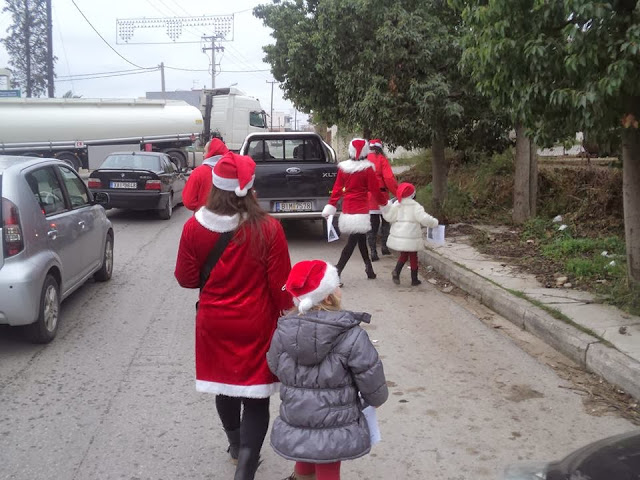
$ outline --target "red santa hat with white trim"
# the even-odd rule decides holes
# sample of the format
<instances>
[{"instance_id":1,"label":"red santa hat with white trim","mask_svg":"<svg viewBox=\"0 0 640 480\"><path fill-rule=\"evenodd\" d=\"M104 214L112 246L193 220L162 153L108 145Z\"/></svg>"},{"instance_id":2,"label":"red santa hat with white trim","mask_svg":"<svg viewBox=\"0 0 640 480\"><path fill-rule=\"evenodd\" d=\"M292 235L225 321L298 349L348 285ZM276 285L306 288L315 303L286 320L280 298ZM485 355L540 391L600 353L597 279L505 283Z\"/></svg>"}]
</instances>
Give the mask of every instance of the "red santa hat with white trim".
<instances>
[{"instance_id":1,"label":"red santa hat with white trim","mask_svg":"<svg viewBox=\"0 0 640 480\"><path fill-rule=\"evenodd\" d=\"M365 159L369 153L369 146L368 142L364 139L358 138L353 138L350 143L348 148L350 159L356 160Z\"/></svg>"},{"instance_id":2,"label":"red santa hat with white trim","mask_svg":"<svg viewBox=\"0 0 640 480\"><path fill-rule=\"evenodd\" d=\"M415 188L411 183L404 182L399 185L398 186L396 193L397 198L400 200L407 198L414 198L416 193Z\"/></svg>"},{"instance_id":3,"label":"red santa hat with white trim","mask_svg":"<svg viewBox=\"0 0 640 480\"><path fill-rule=\"evenodd\" d=\"M369 146L372 148L377 148L381 149L383 148L383 144L381 140L379 139L371 139L369 142Z\"/></svg>"},{"instance_id":4,"label":"red santa hat with white trim","mask_svg":"<svg viewBox=\"0 0 640 480\"><path fill-rule=\"evenodd\" d=\"M320 260L310 260L297 263L292 268L284 288L292 295L294 302L298 307L300 313L306 312L319 303L336 290L340 284L339 276L336 268L324 261Z\"/></svg>"},{"instance_id":5,"label":"red santa hat with white trim","mask_svg":"<svg viewBox=\"0 0 640 480\"><path fill-rule=\"evenodd\" d=\"M248 156L242 156L229 151L225 154L222 157L213 168L212 177L213 185L219 189L227 191L233 191L239 197L245 197L254 184L256 163Z\"/></svg>"}]
</instances>

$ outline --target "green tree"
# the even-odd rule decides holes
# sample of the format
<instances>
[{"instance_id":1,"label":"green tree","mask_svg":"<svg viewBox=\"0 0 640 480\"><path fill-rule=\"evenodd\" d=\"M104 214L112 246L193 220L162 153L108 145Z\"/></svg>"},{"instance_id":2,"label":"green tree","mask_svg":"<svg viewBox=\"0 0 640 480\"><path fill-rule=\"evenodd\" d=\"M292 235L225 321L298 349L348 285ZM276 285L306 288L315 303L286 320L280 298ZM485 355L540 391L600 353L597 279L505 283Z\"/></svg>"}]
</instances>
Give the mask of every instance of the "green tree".
<instances>
[{"instance_id":1,"label":"green tree","mask_svg":"<svg viewBox=\"0 0 640 480\"><path fill-rule=\"evenodd\" d=\"M2 11L10 13L12 17L12 23L7 30L8 36L0 40L4 45L10 57L9 63L13 68L16 83L20 85L27 97L39 96L46 92L47 86L47 50L46 37L47 31L46 0L6 0L6 4Z\"/></svg>"},{"instance_id":2,"label":"green tree","mask_svg":"<svg viewBox=\"0 0 640 480\"><path fill-rule=\"evenodd\" d=\"M295 0L258 6L253 13L273 30L275 44L264 47L267 62L271 64L274 77L281 82L288 98L305 111L313 111L314 117L352 131L361 130L365 136L380 136L389 146L431 147L433 154L433 186L434 204L439 211L446 197L447 171L444 148L455 140L463 127L489 111L487 102L481 98L457 66L462 51L459 42L460 16L442 0L337 0L311 1Z\"/></svg>"},{"instance_id":3,"label":"green tree","mask_svg":"<svg viewBox=\"0 0 640 480\"><path fill-rule=\"evenodd\" d=\"M547 143L561 139L570 131L586 131L594 138L604 139L616 136L622 140L624 208L629 279L640 283L640 133L638 129L640 114L640 85L637 80L640 73L640 10L635 0L614 0L606 2L591 0L565 0L554 2L539 0L508 1L504 0L477 1L451 0L453 4L464 9L468 38L464 61L473 71L481 90L499 106L508 107L539 142ZM510 52L515 52L513 65L505 68ZM494 75L490 74L491 65L498 70Z\"/></svg>"}]
</instances>

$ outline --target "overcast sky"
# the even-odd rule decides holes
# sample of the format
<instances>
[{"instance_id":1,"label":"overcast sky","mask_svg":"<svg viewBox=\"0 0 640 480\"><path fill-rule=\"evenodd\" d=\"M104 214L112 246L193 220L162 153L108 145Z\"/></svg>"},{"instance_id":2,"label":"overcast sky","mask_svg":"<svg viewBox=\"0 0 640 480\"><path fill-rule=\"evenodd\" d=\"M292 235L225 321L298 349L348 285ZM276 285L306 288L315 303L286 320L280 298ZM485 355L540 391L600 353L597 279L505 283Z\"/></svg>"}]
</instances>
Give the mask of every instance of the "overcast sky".
<instances>
[{"instance_id":1,"label":"overcast sky","mask_svg":"<svg viewBox=\"0 0 640 480\"><path fill-rule=\"evenodd\" d=\"M167 67L192 69L204 71L185 71L165 69L166 90L186 90L211 86L210 61L212 52L202 53L201 36L214 34L213 27L184 27L177 41L191 41L196 43L172 43L164 28L137 28L128 45L117 36L116 19L180 17L204 15L234 15L233 40L220 43L226 50L222 53L216 53L221 72L216 77L216 87L226 87L236 83L238 88L259 99L265 111L270 109L271 91L269 64L264 64L262 46L273 42L270 32L252 13L253 6L272 1L235 0L230 2L195 0L75 0L76 4L95 28L115 50L132 63L142 67L154 67L164 62ZM58 58L56 66L56 96L61 96L69 90L86 98L103 97L116 97L127 98L144 96L146 91L161 91L161 77L158 71L139 74L80 80L77 75L128 70L137 68L120 57L104 43L70 0L53 0L53 39L54 53ZM294 107L283 97L277 83L274 87L274 110L288 111ZM8 13L0 13L0 37L4 37L12 19ZM0 67L8 66L8 54L0 45ZM135 41L170 42L165 44L133 45ZM5 0L0 0L0 6L5 7Z\"/></svg>"}]
</instances>

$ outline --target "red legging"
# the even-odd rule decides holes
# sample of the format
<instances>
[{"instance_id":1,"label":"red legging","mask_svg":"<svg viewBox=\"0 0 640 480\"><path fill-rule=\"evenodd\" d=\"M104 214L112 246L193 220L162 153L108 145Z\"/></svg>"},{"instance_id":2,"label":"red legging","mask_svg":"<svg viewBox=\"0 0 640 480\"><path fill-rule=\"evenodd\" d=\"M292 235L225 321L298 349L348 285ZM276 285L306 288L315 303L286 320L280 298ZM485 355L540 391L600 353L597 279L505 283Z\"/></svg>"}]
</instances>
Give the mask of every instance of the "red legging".
<instances>
[{"instance_id":1,"label":"red legging","mask_svg":"<svg viewBox=\"0 0 640 480\"><path fill-rule=\"evenodd\" d=\"M340 480L340 470L341 462L339 462L317 464L302 462L296 462L295 467L295 472L300 475L310 475L314 473L316 474L316 480Z\"/></svg>"},{"instance_id":2,"label":"red legging","mask_svg":"<svg viewBox=\"0 0 640 480\"><path fill-rule=\"evenodd\" d=\"M417 252L401 252L398 262L406 263L407 259L411 260L410 261L410 266L411 270L417 270L418 268L418 259Z\"/></svg>"}]
</instances>

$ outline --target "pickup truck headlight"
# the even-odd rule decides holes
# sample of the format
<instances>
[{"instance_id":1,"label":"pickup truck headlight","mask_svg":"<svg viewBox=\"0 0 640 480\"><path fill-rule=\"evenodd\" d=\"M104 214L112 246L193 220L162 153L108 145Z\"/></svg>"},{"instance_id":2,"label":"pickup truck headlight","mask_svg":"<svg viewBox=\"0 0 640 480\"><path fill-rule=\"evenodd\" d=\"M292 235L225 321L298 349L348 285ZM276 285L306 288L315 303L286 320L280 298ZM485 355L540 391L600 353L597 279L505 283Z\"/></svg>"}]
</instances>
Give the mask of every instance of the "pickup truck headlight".
<instances>
[{"instance_id":1,"label":"pickup truck headlight","mask_svg":"<svg viewBox=\"0 0 640 480\"><path fill-rule=\"evenodd\" d=\"M503 477L503 480L546 480L549 463L530 463L528 464L521 464L508 466L505 470Z\"/></svg>"}]
</instances>

